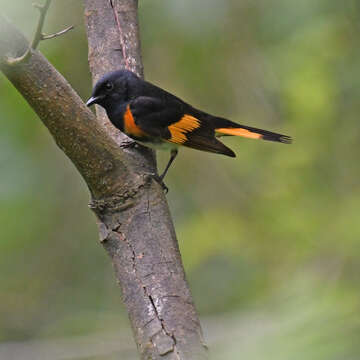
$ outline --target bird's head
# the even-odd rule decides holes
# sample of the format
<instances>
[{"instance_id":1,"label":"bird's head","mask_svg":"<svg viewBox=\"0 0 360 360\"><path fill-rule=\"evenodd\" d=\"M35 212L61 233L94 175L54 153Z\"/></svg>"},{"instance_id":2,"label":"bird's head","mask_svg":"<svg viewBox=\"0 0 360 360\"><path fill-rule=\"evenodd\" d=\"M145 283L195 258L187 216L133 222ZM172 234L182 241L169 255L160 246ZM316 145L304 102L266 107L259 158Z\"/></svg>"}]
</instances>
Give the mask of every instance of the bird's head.
<instances>
[{"instance_id":1,"label":"bird's head","mask_svg":"<svg viewBox=\"0 0 360 360\"><path fill-rule=\"evenodd\" d=\"M106 73L95 85L93 89L91 97L90 97L85 105L90 106L94 104L98 104L106 108L114 103L119 104L127 101L130 99L131 95L129 91L130 83L137 82L139 79L136 74L130 71L126 70L119 70L112 72Z\"/></svg>"}]
</instances>

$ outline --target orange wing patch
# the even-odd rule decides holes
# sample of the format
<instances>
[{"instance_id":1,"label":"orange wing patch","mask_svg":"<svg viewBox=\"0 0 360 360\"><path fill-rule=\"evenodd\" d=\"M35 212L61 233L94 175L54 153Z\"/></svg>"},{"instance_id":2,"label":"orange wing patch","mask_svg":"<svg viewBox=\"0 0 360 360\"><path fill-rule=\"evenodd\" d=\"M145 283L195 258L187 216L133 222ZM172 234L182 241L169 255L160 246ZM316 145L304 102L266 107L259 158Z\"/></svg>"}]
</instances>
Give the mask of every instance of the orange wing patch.
<instances>
[{"instance_id":1,"label":"orange wing patch","mask_svg":"<svg viewBox=\"0 0 360 360\"><path fill-rule=\"evenodd\" d=\"M264 136L263 135L241 128L219 128L215 130L216 132L228 135L240 136L248 138L256 139L260 139Z\"/></svg>"},{"instance_id":2,"label":"orange wing patch","mask_svg":"<svg viewBox=\"0 0 360 360\"><path fill-rule=\"evenodd\" d=\"M201 123L198 119L190 115L185 114L181 119L181 120L169 126L168 128L171 134L171 138L167 141L179 144L183 144L187 139L186 133L190 132L200 127Z\"/></svg>"},{"instance_id":3,"label":"orange wing patch","mask_svg":"<svg viewBox=\"0 0 360 360\"><path fill-rule=\"evenodd\" d=\"M131 106L127 105L126 111L124 115L124 132L129 135L132 136L137 137L141 137L145 135L145 134L136 124L133 116L131 112L130 107Z\"/></svg>"}]
</instances>

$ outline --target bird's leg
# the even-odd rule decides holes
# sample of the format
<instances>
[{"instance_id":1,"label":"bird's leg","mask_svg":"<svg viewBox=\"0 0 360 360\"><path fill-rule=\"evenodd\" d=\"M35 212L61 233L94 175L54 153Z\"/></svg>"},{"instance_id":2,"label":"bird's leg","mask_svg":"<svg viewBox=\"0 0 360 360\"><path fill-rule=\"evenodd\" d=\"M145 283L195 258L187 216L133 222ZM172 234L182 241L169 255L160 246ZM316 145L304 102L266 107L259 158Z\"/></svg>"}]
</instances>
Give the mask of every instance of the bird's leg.
<instances>
[{"instance_id":1,"label":"bird's leg","mask_svg":"<svg viewBox=\"0 0 360 360\"><path fill-rule=\"evenodd\" d=\"M168 188L163 181L164 178L168 170L176 157L178 153L178 150L174 149L172 150L171 151L171 155L168 163L165 169L161 175L154 175L153 177L162 187L165 193L169 192L168 191Z\"/></svg>"},{"instance_id":2,"label":"bird's leg","mask_svg":"<svg viewBox=\"0 0 360 360\"><path fill-rule=\"evenodd\" d=\"M161 181L163 180L165 176L171 165L175 159L178 153L178 151L177 149L173 149L172 151L171 149L171 155L168 164L167 164L165 169L161 175L159 177Z\"/></svg>"},{"instance_id":3,"label":"bird's leg","mask_svg":"<svg viewBox=\"0 0 360 360\"><path fill-rule=\"evenodd\" d=\"M168 188L163 181L159 175L155 174L150 174L151 177L160 184L166 195L167 192L168 194Z\"/></svg>"}]
</instances>

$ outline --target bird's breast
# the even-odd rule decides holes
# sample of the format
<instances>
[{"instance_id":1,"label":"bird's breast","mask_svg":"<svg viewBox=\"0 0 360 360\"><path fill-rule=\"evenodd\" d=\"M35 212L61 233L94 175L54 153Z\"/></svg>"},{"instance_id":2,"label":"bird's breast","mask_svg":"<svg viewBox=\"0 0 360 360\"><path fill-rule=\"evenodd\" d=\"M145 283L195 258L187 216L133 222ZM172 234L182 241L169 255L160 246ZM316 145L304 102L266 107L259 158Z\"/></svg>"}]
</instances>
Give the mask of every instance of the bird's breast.
<instances>
[{"instance_id":1,"label":"bird's breast","mask_svg":"<svg viewBox=\"0 0 360 360\"><path fill-rule=\"evenodd\" d=\"M146 135L142 129L138 126L136 124L132 113L129 105L127 105L126 110L123 116L124 121L123 128L125 133L129 136L137 138L145 137Z\"/></svg>"}]
</instances>

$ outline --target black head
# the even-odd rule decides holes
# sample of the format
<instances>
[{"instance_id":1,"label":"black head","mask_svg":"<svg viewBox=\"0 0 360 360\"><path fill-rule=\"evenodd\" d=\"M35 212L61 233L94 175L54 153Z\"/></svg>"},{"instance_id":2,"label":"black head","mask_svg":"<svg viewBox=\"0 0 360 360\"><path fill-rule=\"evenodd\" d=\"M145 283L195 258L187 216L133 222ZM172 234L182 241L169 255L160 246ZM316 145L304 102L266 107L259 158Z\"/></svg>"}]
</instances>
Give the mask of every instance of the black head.
<instances>
[{"instance_id":1,"label":"black head","mask_svg":"<svg viewBox=\"0 0 360 360\"><path fill-rule=\"evenodd\" d=\"M136 74L130 71L126 70L120 70L112 72L106 73L95 85L93 89L92 94L86 104L88 107L94 104L98 104L106 108L109 104L110 105L115 102L120 104L129 100L131 96L130 91L130 85L136 83L140 80Z\"/></svg>"}]
</instances>

